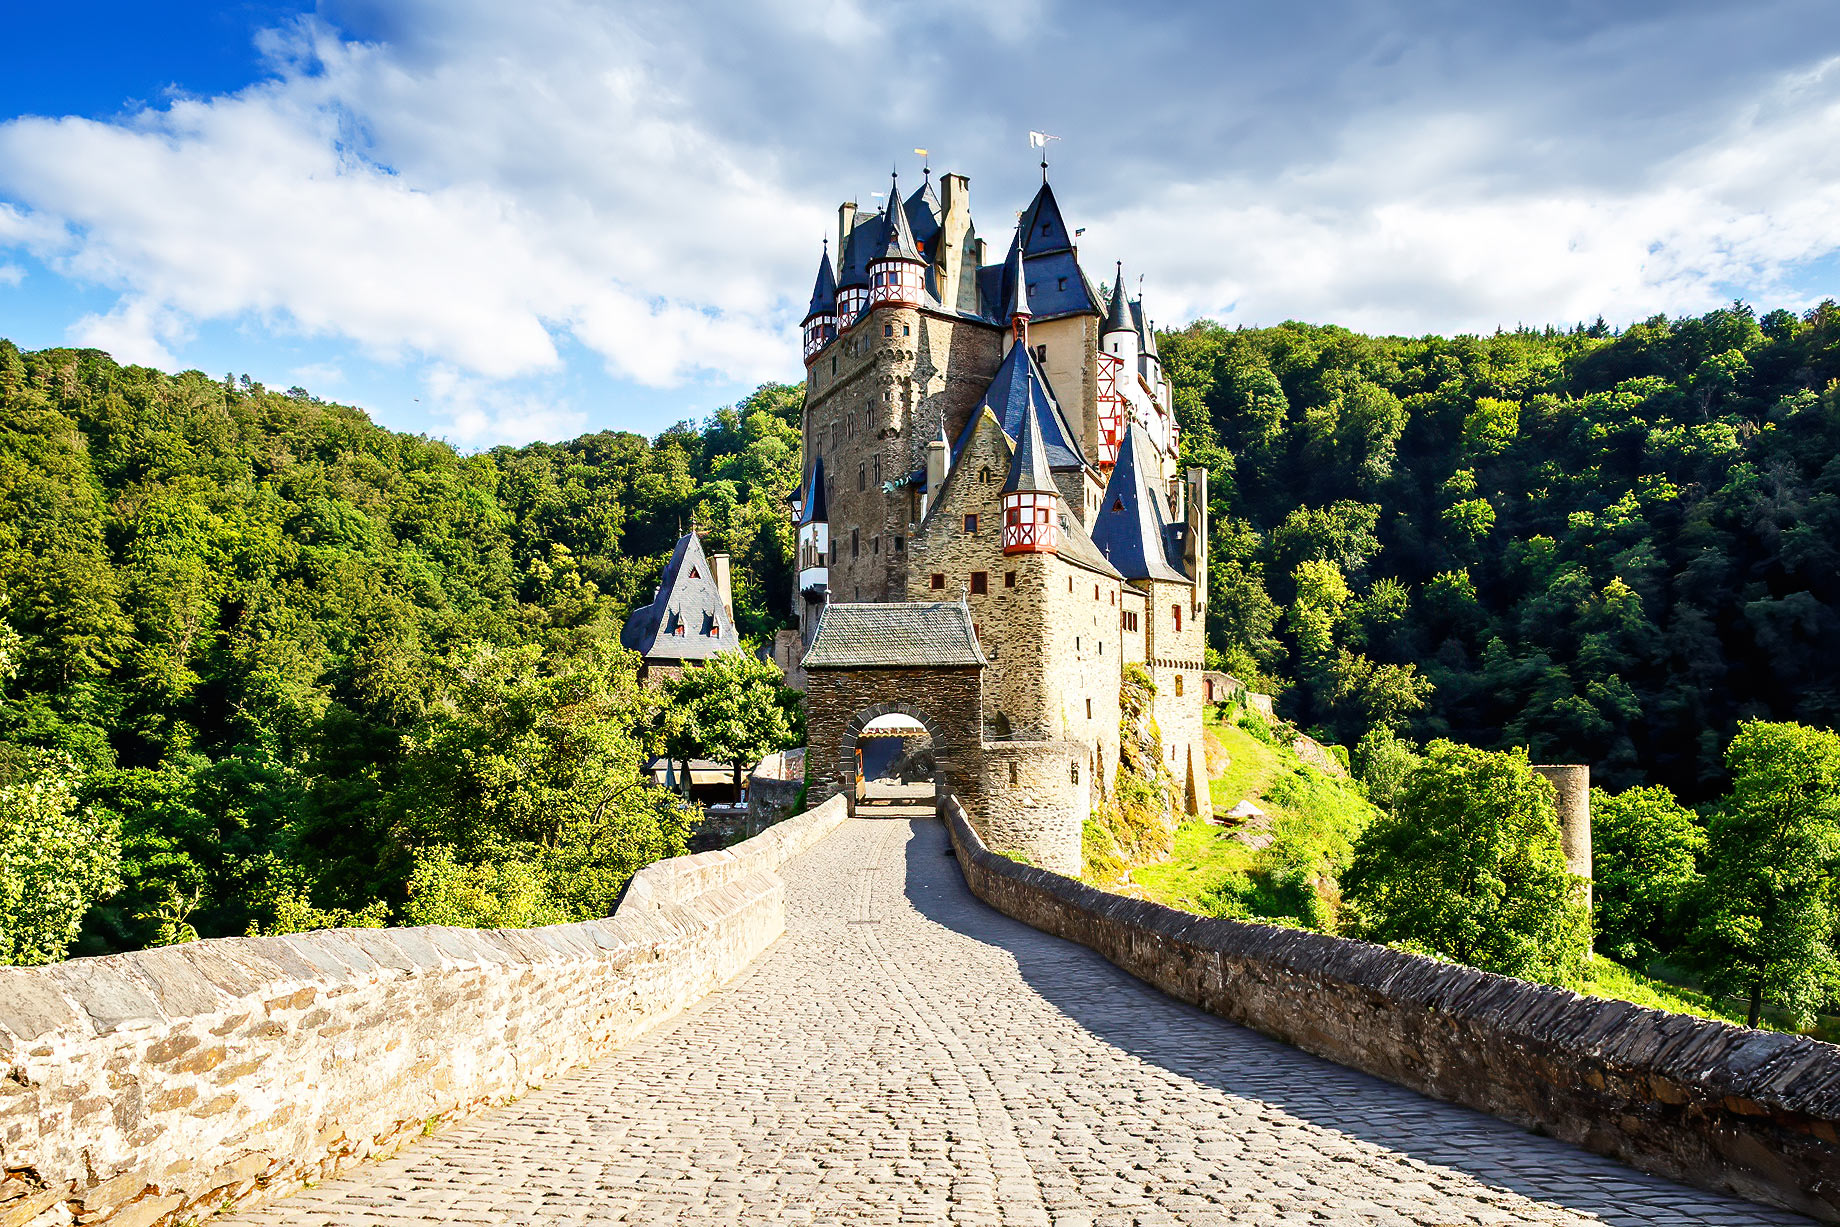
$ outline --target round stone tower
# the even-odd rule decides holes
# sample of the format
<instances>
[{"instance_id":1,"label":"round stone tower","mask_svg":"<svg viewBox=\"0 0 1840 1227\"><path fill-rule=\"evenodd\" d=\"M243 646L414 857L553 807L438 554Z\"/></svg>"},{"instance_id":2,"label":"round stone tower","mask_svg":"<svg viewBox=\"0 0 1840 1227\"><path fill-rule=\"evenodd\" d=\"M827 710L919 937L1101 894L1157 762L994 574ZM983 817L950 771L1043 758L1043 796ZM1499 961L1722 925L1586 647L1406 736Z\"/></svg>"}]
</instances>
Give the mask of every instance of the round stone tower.
<instances>
[{"instance_id":1,"label":"round stone tower","mask_svg":"<svg viewBox=\"0 0 1840 1227\"><path fill-rule=\"evenodd\" d=\"M1592 875L1592 845L1590 811L1590 773L1588 765L1536 765L1532 769L1553 784L1563 849L1570 872L1589 880ZM1586 894L1587 906L1592 898L1588 884Z\"/></svg>"}]
</instances>

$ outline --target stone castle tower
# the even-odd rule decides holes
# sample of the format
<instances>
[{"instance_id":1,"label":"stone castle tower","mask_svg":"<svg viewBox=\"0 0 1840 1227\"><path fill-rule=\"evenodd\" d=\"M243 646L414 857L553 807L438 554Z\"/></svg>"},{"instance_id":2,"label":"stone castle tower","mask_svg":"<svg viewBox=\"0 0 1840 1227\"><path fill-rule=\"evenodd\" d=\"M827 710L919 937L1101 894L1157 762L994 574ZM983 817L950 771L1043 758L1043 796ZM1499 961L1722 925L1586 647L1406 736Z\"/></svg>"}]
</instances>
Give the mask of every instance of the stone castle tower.
<instances>
[{"instance_id":1,"label":"stone castle tower","mask_svg":"<svg viewBox=\"0 0 1840 1227\"><path fill-rule=\"evenodd\" d=\"M796 503L799 643L786 653L837 664L833 649L810 657L831 609L862 603L963 606L984 659L979 711L983 807L1000 810L1004 783L1028 790L1018 759L1079 784L1084 806L1105 793L1118 763L1121 669L1142 662L1157 683L1154 710L1174 777L1191 813L1208 804L1201 727L1207 553L1206 470L1179 470L1179 435L1149 316L1117 265L1109 292L1089 279L1046 177L1001 258L992 260L972 221L966 177L947 173L935 191L931 174L904 200L895 181L881 213L841 205L835 267L826 244L802 331L807 377L803 424L804 478ZM836 683L829 669L806 678L813 710L838 706L814 691ZM925 710L924 678L909 678L908 705ZM827 755L814 722L813 753Z\"/></svg>"}]
</instances>

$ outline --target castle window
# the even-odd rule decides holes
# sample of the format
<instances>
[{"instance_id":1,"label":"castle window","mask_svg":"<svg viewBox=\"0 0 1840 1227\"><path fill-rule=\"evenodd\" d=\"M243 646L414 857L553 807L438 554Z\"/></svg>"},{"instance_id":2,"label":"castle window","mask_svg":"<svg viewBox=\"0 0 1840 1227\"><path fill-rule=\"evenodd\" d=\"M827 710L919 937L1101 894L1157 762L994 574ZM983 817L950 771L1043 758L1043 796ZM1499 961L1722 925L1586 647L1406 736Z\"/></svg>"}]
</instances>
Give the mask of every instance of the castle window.
<instances>
[{"instance_id":1,"label":"castle window","mask_svg":"<svg viewBox=\"0 0 1840 1227\"><path fill-rule=\"evenodd\" d=\"M1184 693L1184 680L1182 675L1176 674L1174 681L1175 695L1180 698Z\"/></svg>"},{"instance_id":2,"label":"castle window","mask_svg":"<svg viewBox=\"0 0 1840 1227\"><path fill-rule=\"evenodd\" d=\"M873 460L873 477L876 484L880 486L882 482L882 465L881 458L878 454Z\"/></svg>"},{"instance_id":3,"label":"castle window","mask_svg":"<svg viewBox=\"0 0 1840 1227\"><path fill-rule=\"evenodd\" d=\"M859 491L865 491L867 484L867 466L863 463L859 463L859 478L858 487Z\"/></svg>"},{"instance_id":4,"label":"castle window","mask_svg":"<svg viewBox=\"0 0 1840 1227\"><path fill-rule=\"evenodd\" d=\"M1180 604L1171 605L1174 630L1178 632L1182 631L1182 608Z\"/></svg>"},{"instance_id":5,"label":"castle window","mask_svg":"<svg viewBox=\"0 0 1840 1227\"><path fill-rule=\"evenodd\" d=\"M1058 284L1057 289L1062 292L1066 291L1067 287L1067 278L1062 277L1058 279Z\"/></svg>"},{"instance_id":6,"label":"castle window","mask_svg":"<svg viewBox=\"0 0 1840 1227\"><path fill-rule=\"evenodd\" d=\"M991 476L988 466L980 469L979 474L979 478L980 484L989 484Z\"/></svg>"},{"instance_id":7,"label":"castle window","mask_svg":"<svg viewBox=\"0 0 1840 1227\"><path fill-rule=\"evenodd\" d=\"M859 557L860 553L860 535L858 529L853 528L851 531L852 553L852 559Z\"/></svg>"},{"instance_id":8,"label":"castle window","mask_svg":"<svg viewBox=\"0 0 1840 1227\"><path fill-rule=\"evenodd\" d=\"M834 421L831 425L831 445L834 450L839 444L841 440L841 427L840 423Z\"/></svg>"},{"instance_id":9,"label":"castle window","mask_svg":"<svg viewBox=\"0 0 1840 1227\"><path fill-rule=\"evenodd\" d=\"M1101 592L1100 585L1095 584L1094 589L1094 598L1096 602L1100 598Z\"/></svg>"},{"instance_id":10,"label":"castle window","mask_svg":"<svg viewBox=\"0 0 1840 1227\"><path fill-rule=\"evenodd\" d=\"M1019 783L1019 773L1018 764L1013 760L1009 765L1010 784L1015 785Z\"/></svg>"},{"instance_id":11,"label":"castle window","mask_svg":"<svg viewBox=\"0 0 1840 1227\"><path fill-rule=\"evenodd\" d=\"M1074 591L1074 581L1072 576L1068 576L1068 589L1070 593Z\"/></svg>"},{"instance_id":12,"label":"castle window","mask_svg":"<svg viewBox=\"0 0 1840 1227\"><path fill-rule=\"evenodd\" d=\"M699 570L697 568L693 567L690 573L690 579L701 579Z\"/></svg>"},{"instance_id":13,"label":"castle window","mask_svg":"<svg viewBox=\"0 0 1840 1227\"><path fill-rule=\"evenodd\" d=\"M1090 697L1085 700L1086 716L1088 720L1092 719L1093 714L1092 709L1092 701Z\"/></svg>"},{"instance_id":14,"label":"castle window","mask_svg":"<svg viewBox=\"0 0 1840 1227\"><path fill-rule=\"evenodd\" d=\"M1013 588L1016 586L1016 571L1009 571L1005 573L1005 588Z\"/></svg>"},{"instance_id":15,"label":"castle window","mask_svg":"<svg viewBox=\"0 0 1840 1227\"><path fill-rule=\"evenodd\" d=\"M878 535L871 539L871 551L873 555L879 555L879 546L880 536Z\"/></svg>"},{"instance_id":16,"label":"castle window","mask_svg":"<svg viewBox=\"0 0 1840 1227\"><path fill-rule=\"evenodd\" d=\"M973 628L974 640L982 644L982 636L981 623L973 622Z\"/></svg>"},{"instance_id":17,"label":"castle window","mask_svg":"<svg viewBox=\"0 0 1840 1227\"><path fill-rule=\"evenodd\" d=\"M1080 767L1078 762L1074 761L1071 765L1071 782L1077 786L1080 782Z\"/></svg>"},{"instance_id":18,"label":"castle window","mask_svg":"<svg viewBox=\"0 0 1840 1227\"><path fill-rule=\"evenodd\" d=\"M893 327L892 323L886 323L884 326L884 334L885 338L893 338Z\"/></svg>"},{"instance_id":19,"label":"castle window","mask_svg":"<svg viewBox=\"0 0 1840 1227\"><path fill-rule=\"evenodd\" d=\"M1037 364L1045 366L1047 354L1046 353L1046 344L1040 344L1032 347L1031 351Z\"/></svg>"},{"instance_id":20,"label":"castle window","mask_svg":"<svg viewBox=\"0 0 1840 1227\"><path fill-rule=\"evenodd\" d=\"M978 517L976 513L964 515L963 524L963 533L975 535L978 529Z\"/></svg>"},{"instance_id":21,"label":"castle window","mask_svg":"<svg viewBox=\"0 0 1840 1227\"><path fill-rule=\"evenodd\" d=\"M942 573L933 573L930 577L930 587L934 590L942 590L945 586L945 575Z\"/></svg>"},{"instance_id":22,"label":"castle window","mask_svg":"<svg viewBox=\"0 0 1840 1227\"><path fill-rule=\"evenodd\" d=\"M907 324L903 324L902 330L902 334L904 337L911 336L911 326Z\"/></svg>"},{"instance_id":23,"label":"castle window","mask_svg":"<svg viewBox=\"0 0 1840 1227\"><path fill-rule=\"evenodd\" d=\"M972 594L982 595L988 593L988 573L983 571L973 571L970 576L970 590Z\"/></svg>"},{"instance_id":24,"label":"castle window","mask_svg":"<svg viewBox=\"0 0 1840 1227\"><path fill-rule=\"evenodd\" d=\"M897 534L894 538L894 553L901 554L905 552L905 543L904 536Z\"/></svg>"}]
</instances>

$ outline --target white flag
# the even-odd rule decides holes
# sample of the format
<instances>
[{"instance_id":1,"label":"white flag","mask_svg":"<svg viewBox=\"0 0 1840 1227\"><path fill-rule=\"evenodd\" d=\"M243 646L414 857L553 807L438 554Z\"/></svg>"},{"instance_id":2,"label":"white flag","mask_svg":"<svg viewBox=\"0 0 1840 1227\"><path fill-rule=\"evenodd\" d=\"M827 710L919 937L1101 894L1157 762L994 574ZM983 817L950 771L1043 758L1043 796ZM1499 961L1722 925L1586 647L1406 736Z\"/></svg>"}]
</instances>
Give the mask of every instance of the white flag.
<instances>
[{"instance_id":1,"label":"white flag","mask_svg":"<svg viewBox=\"0 0 1840 1227\"><path fill-rule=\"evenodd\" d=\"M1044 148L1047 142L1059 138L1045 133L1031 130L1029 136L1031 148Z\"/></svg>"}]
</instances>

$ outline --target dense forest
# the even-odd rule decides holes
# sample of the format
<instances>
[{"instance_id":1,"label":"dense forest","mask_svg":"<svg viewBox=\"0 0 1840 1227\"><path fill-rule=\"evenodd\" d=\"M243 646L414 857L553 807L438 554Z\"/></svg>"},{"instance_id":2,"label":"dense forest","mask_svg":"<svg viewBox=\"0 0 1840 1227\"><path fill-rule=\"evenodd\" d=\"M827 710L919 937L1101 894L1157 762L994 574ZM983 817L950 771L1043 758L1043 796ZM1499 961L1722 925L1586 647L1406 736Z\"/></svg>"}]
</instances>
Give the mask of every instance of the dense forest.
<instances>
[{"instance_id":1,"label":"dense forest","mask_svg":"<svg viewBox=\"0 0 1840 1227\"><path fill-rule=\"evenodd\" d=\"M701 423L471 454L375 425L360 411L237 379L120 366L95 350L24 353L0 341L0 915L0 961L55 958L83 915L74 953L334 922L530 923L603 912L635 867L686 846L688 812L637 772L646 756L791 734L686 723L681 707L641 688L617 635L629 606L648 598L673 540L693 523L735 558L737 620L756 644L782 620L790 584L786 499L797 479L800 388L773 384ZM1665 785L1690 804L1725 794L1740 722L1756 717L1829 729L1840 722L1840 655L1822 650L1840 626L1840 311L1831 302L1800 316L1734 306L1697 318L1453 338L1379 338L1303 323L1232 331L1204 321L1160 336L1189 460L1212 470L1211 656L1278 698L1280 714L1327 739L1385 754L1439 739L1591 765L1600 786ZM734 687L772 687L740 666Z\"/></svg>"},{"instance_id":2,"label":"dense forest","mask_svg":"<svg viewBox=\"0 0 1840 1227\"><path fill-rule=\"evenodd\" d=\"M73 953L345 920L522 923L603 913L636 866L683 850L688 816L668 793L639 782L642 757L667 746L672 731L617 641L629 605L649 597L674 539L693 523L735 558L737 616L745 633L761 634L789 598L787 497L797 477L799 389L770 385L700 426L679 425L651 440L622 432L462 456L446 444L377 427L360 411L241 380L119 366L96 350L25 353L0 340L0 869L0 914L49 917L0 929L0 962L51 957L68 900L42 899L42 884L107 898L89 911ZM35 873L35 860L53 859L83 872Z\"/></svg>"},{"instance_id":3,"label":"dense forest","mask_svg":"<svg viewBox=\"0 0 1840 1227\"><path fill-rule=\"evenodd\" d=\"M1832 728L1840 718L1840 418L1840 308L1829 302L1801 316L1777 309L1759 319L1742 303L1696 318L1655 318L1615 334L1607 325L1473 337L1380 338L1302 323L1233 331L1204 321L1160 337L1190 460L1213 471L1210 641L1226 667L1276 691L1285 716L1349 745L1380 724L1421 740L1442 736L1483 747L1528 747L1535 761L1586 762L1609 788L1662 783L1687 800L1706 800L1726 785L1725 749L1742 719L1758 717Z\"/></svg>"}]
</instances>

